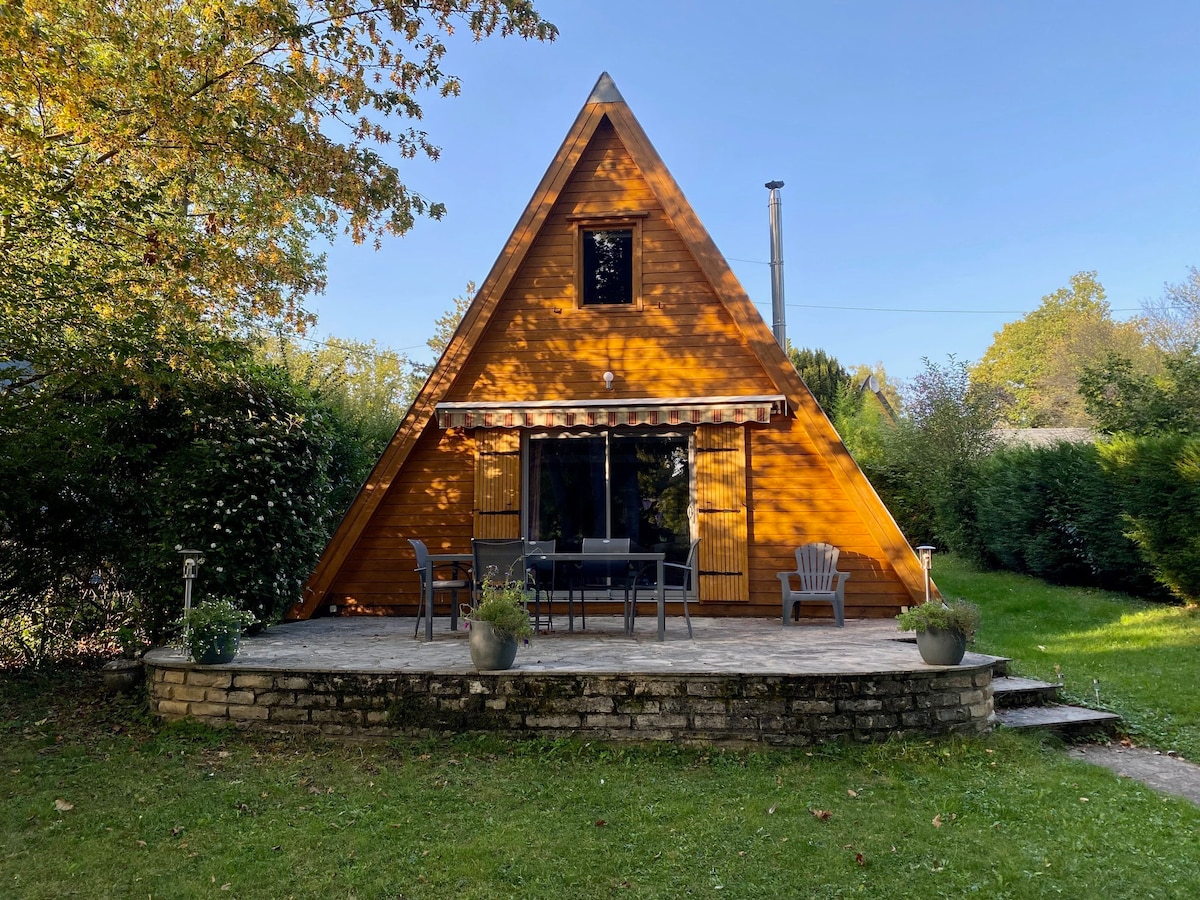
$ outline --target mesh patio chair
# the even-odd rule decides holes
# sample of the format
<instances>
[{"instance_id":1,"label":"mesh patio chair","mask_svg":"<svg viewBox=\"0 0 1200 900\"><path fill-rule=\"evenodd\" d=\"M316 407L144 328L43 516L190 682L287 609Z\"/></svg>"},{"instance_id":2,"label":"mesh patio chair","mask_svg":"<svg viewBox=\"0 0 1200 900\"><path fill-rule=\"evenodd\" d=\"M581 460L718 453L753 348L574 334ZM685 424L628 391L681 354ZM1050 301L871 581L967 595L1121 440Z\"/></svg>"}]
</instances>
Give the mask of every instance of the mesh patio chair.
<instances>
[{"instance_id":1,"label":"mesh patio chair","mask_svg":"<svg viewBox=\"0 0 1200 900\"><path fill-rule=\"evenodd\" d=\"M419 634L421 622L426 612L425 598L428 591L432 590L435 600L438 591L451 591L450 617L452 630L457 630L458 610L458 591L471 589L471 580L461 576L461 563L447 563L433 564L429 557L428 549L422 541L411 539L409 541L415 551L417 566L416 571L420 577L421 593L414 638ZM438 578L435 569L447 568L452 570L452 578Z\"/></svg>"},{"instance_id":2,"label":"mesh patio chair","mask_svg":"<svg viewBox=\"0 0 1200 900\"><path fill-rule=\"evenodd\" d=\"M627 560L619 559L611 562L603 561L592 561L582 562L576 574L575 583L580 589L581 628L586 628L586 592L603 590L611 600L613 587L620 587L624 593L624 604L628 606L633 577L633 572ZM630 538L583 538L582 553L628 553L630 549ZM573 600L569 597L569 607Z\"/></svg>"},{"instance_id":3,"label":"mesh patio chair","mask_svg":"<svg viewBox=\"0 0 1200 900\"><path fill-rule=\"evenodd\" d=\"M694 636L688 607L689 601L698 599L698 549L700 538L692 541L685 563L664 563L664 596L666 600L672 599L672 593L677 594L677 599L681 600L689 638ZM657 570L656 564L650 563L642 567L638 577L634 582L632 600L627 606L626 615L627 631L632 633L637 611L637 600L638 590L648 588L657 590L657 585L654 581Z\"/></svg>"},{"instance_id":4,"label":"mesh patio chair","mask_svg":"<svg viewBox=\"0 0 1200 900\"><path fill-rule=\"evenodd\" d=\"M523 587L527 584L526 567L526 542L522 539L476 539L472 540L474 590L473 603L477 604L484 580L490 577L494 582L505 583L515 583Z\"/></svg>"},{"instance_id":5,"label":"mesh patio chair","mask_svg":"<svg viewBox=\"0 0 1200 900\"><path fill-rule=\"evenodd\" d=\"M537 632L543 628L553 630L552 604L555 587L555 564L553 560L538 560L536 555L554 553L556 549L556 539L546 541L526 541L526 568L528 579L528 585L532 587L534 592L534 627ZM547 597L547 616L543 621L540 611L541 597L544 592Z\"/></svg>"}]
</instances>

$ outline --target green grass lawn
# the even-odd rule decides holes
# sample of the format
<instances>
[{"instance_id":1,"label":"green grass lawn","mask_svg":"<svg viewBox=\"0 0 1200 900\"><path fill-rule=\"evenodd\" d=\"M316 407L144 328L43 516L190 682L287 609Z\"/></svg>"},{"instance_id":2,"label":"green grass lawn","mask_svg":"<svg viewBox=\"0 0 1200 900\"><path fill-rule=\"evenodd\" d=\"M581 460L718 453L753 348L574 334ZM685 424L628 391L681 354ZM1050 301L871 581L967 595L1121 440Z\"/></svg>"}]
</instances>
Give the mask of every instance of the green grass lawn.
<instances>
[{"instance_id":1,"label":"green grass lawn","mask_svg":"<svg viewBox=\"0 0 1200 900\"><path fill-rule=\"evenodd\" d=\"M1013 658L1012 672L1053 682L1061 675L1065 695L1075 702L1120 713L1129 732L1140 741L1200 762L1200 608L1144 603L1122 595L1097 590L1052 586L1033 578L1007 573L981 573L959 559L938 557L933 575L943 593L965 597L981 606L984 621L977 635L975 650Z\"/></svg>"},{"instance_id":2,"label":"green grass lawn","mask_svg":"<svg viewBox=\"0 0 1200 900\"><path fill-rule=\"evenodd\" d=\"M1033 736L999 732L985 739L894 742L781 751L730 751L466 737L370 744L217 732L190 725L162 727L148 719L143 699L108 698L99 691L97 675L65 671L43 680L0 674L0 897L338 897L389 898L796 897L1179 898L1200 896L1200 808L1074 760ZM935 573L943 590L968 596L984 608L978 649L1014 657L1017 671L1047 677L1059 666L1072 693L1092 702L1092 678L1100 678L1101 699L1165 746L1196 747L1197 613L1091 592L1051 588L1021 577L975 573L953 560L938 559Z\"/></svg>"},{"instance_id":3,"label":"green grass lawn","mask_svg":"<svg viewBox=\"0 0 1200 900\"><path fill-rule=\"evenodd\" d=\"M219 733L196 727L159 728L142 721L136 704L89 697L87 690L17 692L0 737L0 895L7 897L679 897L1045 897L1171 898L1200 895L1200 809L1078 762L1028 737L1002 733L985 740L836 745L804 751L742 752L465 738L364 745Z\"/></svg>"}]
</instances>

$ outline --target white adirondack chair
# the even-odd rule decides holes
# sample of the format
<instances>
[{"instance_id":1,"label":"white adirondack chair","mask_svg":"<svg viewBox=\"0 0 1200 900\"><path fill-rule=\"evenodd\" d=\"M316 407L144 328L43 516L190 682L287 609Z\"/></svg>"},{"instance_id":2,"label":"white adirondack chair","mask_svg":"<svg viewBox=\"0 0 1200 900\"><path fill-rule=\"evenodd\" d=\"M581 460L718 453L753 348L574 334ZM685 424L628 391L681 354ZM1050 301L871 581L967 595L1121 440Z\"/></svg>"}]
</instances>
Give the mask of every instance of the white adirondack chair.
<instances>
[{"instance_id":1,"label":"white adirondack chair","mask_svg":"<svg viewBox=\"0 0 1200 900\"><path fill-rule=\"evenodd\" d=\"M778 573L782 588L782 622L785 627L792 624L793 613L798 617L797 605L806 602L824 602L832 605L836 625L841 628L844 624L844 586L851 573L836 571L840 549L825 543L810 543L796 549L797 570ZM797 579L799 586L798 591L792 588L792 579Z\"/></svg>"}]
</instances>

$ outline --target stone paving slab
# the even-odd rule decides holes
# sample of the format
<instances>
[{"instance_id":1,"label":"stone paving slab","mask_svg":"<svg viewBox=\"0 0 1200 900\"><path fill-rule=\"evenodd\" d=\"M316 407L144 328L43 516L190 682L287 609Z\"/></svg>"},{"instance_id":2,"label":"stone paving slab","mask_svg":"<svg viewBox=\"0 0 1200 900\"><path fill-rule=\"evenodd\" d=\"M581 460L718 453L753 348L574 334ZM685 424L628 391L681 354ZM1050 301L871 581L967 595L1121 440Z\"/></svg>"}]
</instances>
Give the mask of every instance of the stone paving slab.
<instances>
[{"instance_id":1,"label":"stone paving slab","mask_svg":"<svg viewBox=\"0 0 1200 900\"><path fill-rule=\"evenodd\" d=\"M1182 797L1200 805L1200 766L1184 759L1167 755L1148 749L1110 744L1106 745L1088 745L1072 748L1069 752L1070 756L1107 768L1121 777L1135 779L1160 792Z\"/></svg>"},{"instance_id":2,"label":"stone paving slab","mask_svg":"<svg viewBox=\"0 0 1200 900\"><path fill-rule=\"evenodd\" d=\"M1089 725L1096 725L1100 730L1119 721L1120 717L1112 713L1068 705L1050 705L1000 709L996 711L997 718L1002 725L1012 728L1025 729L1045 728L1051 730L1066 728L1079 728Z\"/></svg>"},{"instance_id":3,"label":"stone paving slab","mask_svg":"<svg viewBox=\"0 0 1200 900\"><path fill-rule=\"evenodd\" d=\"M590 615L586 631L566 632L565 625L550 634L536 636L519 650L514 671L624 673L863 674L938 670L922 662L914 643L904 640L893 619L847 620L844 629L820 621L783 628L778 619L730 618L693 618L694 639L689 639L683 618L667 619L667 641L656 642L653 617L641 617L633 637L624 635L621 618ZM265 670L386 672L406 671L447 672L471 671L466 631L450 631L446 620L437 620L434 642L413 639L415 620L411 617L336 617L281 624L244 639L240 653L228 667ZM147 661L167 664L183 662L182 650L169 648L150 652ZM990 664L992 657L968 653L961 666L974 668Z\"/></svg>"}]
</instances>

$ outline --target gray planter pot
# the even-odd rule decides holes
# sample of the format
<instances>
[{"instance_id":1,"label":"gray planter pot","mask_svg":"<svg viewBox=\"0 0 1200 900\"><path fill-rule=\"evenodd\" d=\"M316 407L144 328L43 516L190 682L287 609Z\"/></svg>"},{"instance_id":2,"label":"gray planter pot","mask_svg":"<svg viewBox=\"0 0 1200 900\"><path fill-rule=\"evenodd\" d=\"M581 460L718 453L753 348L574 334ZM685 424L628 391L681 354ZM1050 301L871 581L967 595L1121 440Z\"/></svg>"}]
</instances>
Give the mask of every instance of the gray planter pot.
<instances>
[{"instance_id":1,"label":"gray planter pot","mask_svg":"<svg viewBox=\"0 0 1200 900\"><path fill-rule=\"evenodd\" d=\"M923 661L930 665L955 666L961 662L966 650L967 639L965 635L959 631L932 628L916 632L917 646Z\"/></svg>"},{"instance_id":2,"label":"gray planter pot","mask_svg":"<svg viewBox=\"0 0 1200 900\"><path fill-rule=\"evenodd\" d=\"M144 675L144 666L141 660L123 659L117 659L105 663L101 670L102 680L107 690L111 693L130 693L142 682Z\"/></svg>"},{"instance_id":3,"label":"gray planter pot","mask_svg":"<svg viewBox=\"0 0 1200 900\"><path fill-rule=\"evenodd\" d=\"M479 671L505 670L511 668L514 662L518 647L518 640L514 636L497 634L491 622L476 622L472 621L469 630L469 649L473 665Z\"/></svg>"}]
</instances>

